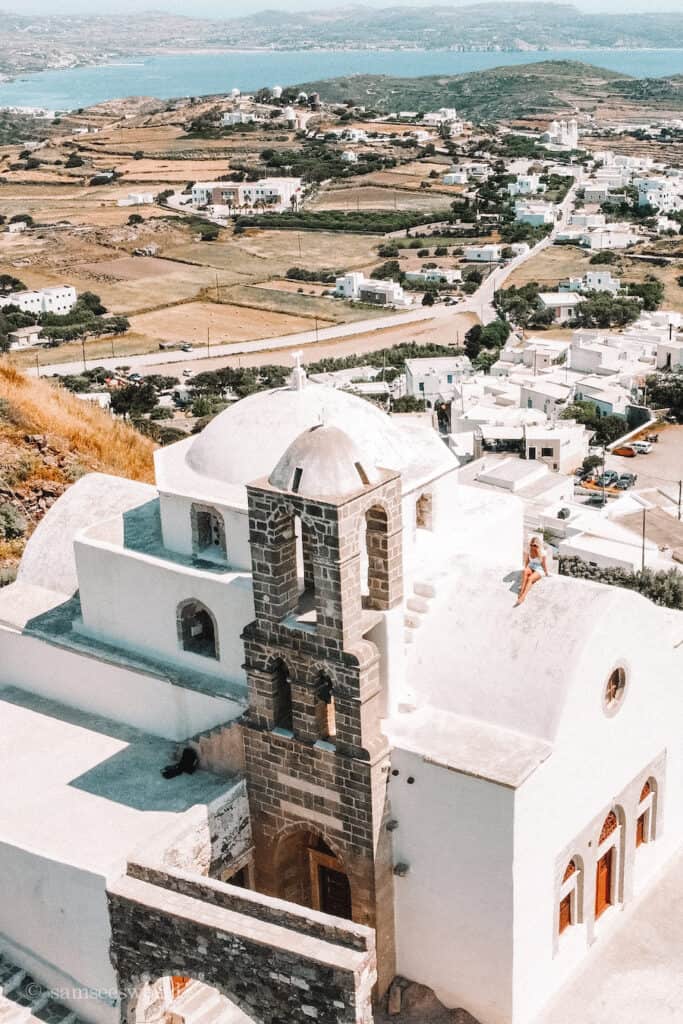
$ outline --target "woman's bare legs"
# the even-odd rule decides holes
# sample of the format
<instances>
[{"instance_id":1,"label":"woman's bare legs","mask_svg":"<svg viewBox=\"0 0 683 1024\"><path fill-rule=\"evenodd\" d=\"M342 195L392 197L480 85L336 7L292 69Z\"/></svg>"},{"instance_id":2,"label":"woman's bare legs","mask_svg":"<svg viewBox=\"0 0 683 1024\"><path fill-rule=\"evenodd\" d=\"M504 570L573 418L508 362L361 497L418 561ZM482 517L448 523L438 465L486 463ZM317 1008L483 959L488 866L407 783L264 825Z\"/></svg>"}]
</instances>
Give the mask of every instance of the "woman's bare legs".
<instances>
[{"instance_id":1,"label":"woman's bare legs","mask_svg":"<svg viewBox=\"0 0 683 1024\"><path fill-rule=\"evenodd\" d=\"M524 574L517 601L515 606L519 605L525 600L529 590L534 583L538 581L541 577L540 573L532 570L527 567L524 571Z\"/></svg>"}]
</instances>

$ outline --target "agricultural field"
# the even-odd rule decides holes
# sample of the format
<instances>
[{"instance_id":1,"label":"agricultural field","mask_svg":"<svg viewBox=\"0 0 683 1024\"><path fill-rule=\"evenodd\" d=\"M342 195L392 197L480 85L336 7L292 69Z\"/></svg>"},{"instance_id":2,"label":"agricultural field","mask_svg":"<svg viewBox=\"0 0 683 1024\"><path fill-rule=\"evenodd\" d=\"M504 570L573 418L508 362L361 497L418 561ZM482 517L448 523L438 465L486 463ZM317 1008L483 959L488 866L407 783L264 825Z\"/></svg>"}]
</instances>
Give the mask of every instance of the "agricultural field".
<instances>
[{"instance_id":1,"label":"agricultural field","mask_svg":"<svg viewBox=\"0 0 683 1024\"><path fill-rule=\"evenodd\" d=\"M448 209L449 198L439 193L431 194L429 190L421 191L388 187L353 185L348 187L329 187L319 192L307 205L307 209L314 211L341 210L346 211L364 210L381 211L414 211L426 213L436 210Z\"/></svg>"},{"instance_id":2,"label":"agricultural field","mask_svg":"<svg viewBox=\"0 0 683 1024\"><path fill-rule=\"evenodd\" d=\"M217 344L235 342L293 334L311 329L312 325L310 318L226 303L191 302L131 317L131 334L150 340L150 348L157 346L159 340L175 343L206 344L208 331L210 342ZM320 326L327 326L330 322L320 320Z\"/></svg>"}]
</instances>

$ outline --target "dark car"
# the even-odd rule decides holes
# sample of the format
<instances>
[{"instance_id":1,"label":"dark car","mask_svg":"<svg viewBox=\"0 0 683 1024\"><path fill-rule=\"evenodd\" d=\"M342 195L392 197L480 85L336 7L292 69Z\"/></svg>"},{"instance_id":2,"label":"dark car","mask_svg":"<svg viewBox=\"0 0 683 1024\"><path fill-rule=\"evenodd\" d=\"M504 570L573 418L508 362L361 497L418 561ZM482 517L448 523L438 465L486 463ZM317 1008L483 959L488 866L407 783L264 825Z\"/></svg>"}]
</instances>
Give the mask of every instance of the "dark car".
<instances>
[{"instance_id":1,"label":"dark car","mask_svg":"<svg viewBox=\"0 0 683 1024\"><path fill-rule=\"evenodd\" d=\"M637 479L636 474L626 473L620 475L615 485L618 490L626 490L634 486Z\"/></svg>"}]
</instances>

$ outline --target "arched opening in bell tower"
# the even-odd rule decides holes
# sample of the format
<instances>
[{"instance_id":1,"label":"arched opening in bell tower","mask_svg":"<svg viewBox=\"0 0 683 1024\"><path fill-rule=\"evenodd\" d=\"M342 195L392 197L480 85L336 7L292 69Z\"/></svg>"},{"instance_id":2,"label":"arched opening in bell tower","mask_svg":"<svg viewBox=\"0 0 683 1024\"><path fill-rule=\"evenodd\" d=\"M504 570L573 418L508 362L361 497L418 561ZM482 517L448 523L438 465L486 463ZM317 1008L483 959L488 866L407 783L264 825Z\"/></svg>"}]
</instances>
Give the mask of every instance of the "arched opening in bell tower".
<instances>
[{"instance_id":1,"label":"arched opening in bell tower","mask_svg":"<svg viewBox=\"0 0 683 1024\"><path fill-rule=\"evenodd\" d=\"M275 855L275 868L278 892L280 898L348 920L352 920L352 899L350 882L341 859L318 832L307 827L302 827L282 836L278 842Z\"/></svg>"}]
</instances>

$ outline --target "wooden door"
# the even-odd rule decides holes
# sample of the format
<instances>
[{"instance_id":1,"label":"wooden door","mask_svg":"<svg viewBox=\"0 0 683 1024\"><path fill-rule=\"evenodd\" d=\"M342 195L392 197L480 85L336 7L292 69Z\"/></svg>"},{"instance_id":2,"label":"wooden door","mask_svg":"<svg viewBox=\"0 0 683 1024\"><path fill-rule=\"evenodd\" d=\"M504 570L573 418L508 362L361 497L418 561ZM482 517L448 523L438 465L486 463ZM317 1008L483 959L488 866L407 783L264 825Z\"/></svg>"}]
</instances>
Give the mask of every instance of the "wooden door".
<instances>
[{"instance_id":1,"label":"wooden door","mask_svg":"<svg viewBox=\"0 0 683 1024\"><path fill-rule=\"evenodd\" d=\"M645 842L645 812L638 817L636 825L636 848Z\"/></svg>"},{"instance_id":2,"label":"wooden door","mask_svg":"<svg viewBox=\"0 0 683 1024\"><path fill-rule=\"evenodd\" d=\"M351 895L349 882L345 873L324 865L318 865L319 880L320 908L324 913L347 919L351 919Z\"/></svg>"},{"instance_id":3,"label":"wooden door","mask_svg":"<svg viewBox=\"0 0 683 1024\"><path fill-rule=\"evenodd\" d=\"M595 914L597 920L612 902L612 879L614 852L614 846L599 860L597 865Z\"/></svg>"},{"instance_id":4,"label":"wooden door","mask_svg":"<svg viewBox=\"0 0 683 1024\"><path fill-rule=\"evenodd\" d=\"M559 910L559 933L562 934L571 924L571 897L569 894L561 900Z\"/></svg>"}]
</instances>

